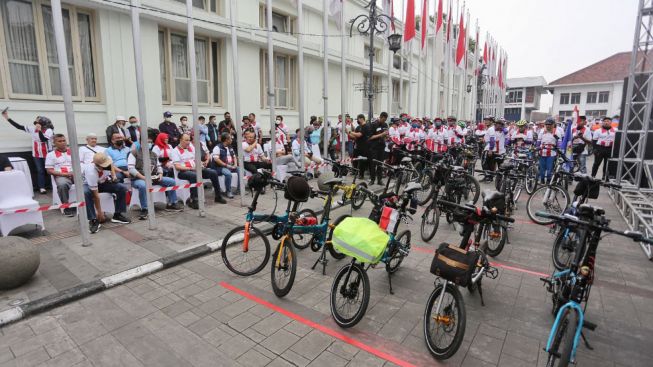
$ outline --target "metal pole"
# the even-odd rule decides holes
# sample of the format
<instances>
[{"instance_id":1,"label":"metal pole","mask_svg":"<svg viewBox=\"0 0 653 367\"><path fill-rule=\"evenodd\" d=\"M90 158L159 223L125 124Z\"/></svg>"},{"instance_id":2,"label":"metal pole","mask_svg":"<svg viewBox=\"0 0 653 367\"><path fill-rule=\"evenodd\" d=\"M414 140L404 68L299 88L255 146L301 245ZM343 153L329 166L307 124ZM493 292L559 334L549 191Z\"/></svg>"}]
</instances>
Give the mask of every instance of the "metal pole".
<instances>
[{"instance_id":1,"label":"metal pole","mask_svg":"<svg viewBox=\"0 0 653 367\"><path fill-rule=\"evenodd\" d=\"M374 96L373 85L373 74L374 52L374 36L376 24L376 1L372 0L370 6L370 15L369 19L370 23L370 34L369 61L368 88L368 122L371 123L373 116L373 100Z\"/></svg>"},{"instance_id":2,"label":"metal pole","mask_svg":"<svg viewBox=\"0 0 653 367\"><path fill-rule=\"evenodd\" d=\"M76 191L77 202L81 202L85 199L84 191L79 153L77 146L77 135L74 114L68 64L69 66L65 40L61 3L61 0L52 0L51 2L53 17L53 21L59 66L59 72L68 136L70 140L72 161L73 165L73 175ZM82 241L82 246L91 246L86 211L83 207L78 207L78 216L80 223L80 234Z\"/></svg>"},{"instance_id":3,"label":"metal pole","mask_svg":"<svg viewBox=\"0 0 653 367\"><path fill-rule=\"evenodd\" d=\"M437 101L439 96L438 94L437 87L438 73L439 69L436 69L437 43L438 36L438 32L436 31L432 33L434 34L432 51L431 64L431 74L432 76L430 86L430 102L431 106L430 110L431 118L437 117ZM434 19L437 24L437 13L436 6L434 6Z\"/></svg>"},{"instance_id":4,"label":"metal pole","mask_svg":"<svg viewBox=\"0 0 653 367\"><path fill-rule=\"evenodd\" d=\"M324 53L323 64L323 95L324 113L322 130L323 128L323 157L328 157L329 134L330 130L328 127L328 39L327 35L328 31L328 17L327 0L323 0L323 35L324 33L323 42Z\"/></svg>"},{"instance_id":5,"label":"metal pole","mask_svg":"<svg viewBox=\"0 0 653 367\"><path fill-rule=\"evenodd\" d=\"M400 57L400 72L399 95L399 102L398 111L400 115L403 111L403 105L404 87L403 89L404 81L404 67L405 61L404 63L405 58L406 50L405 44L401 51L399 55ZM405 5L405 0L402 0L402 12L406 12ZM404 22L403 27L404 32L406 31Z\"/></svg>"},{"instance_id":6,"label":"metal pole","mask_svg":"<svg viewBox=\"0 0 653 367\"><path fill-rule=\"evenodd\" d=\"M276 168L277 164L276 159L276 148L275 103L274 65L273 43L272 38L272 0L267 0L266 7L267 30L268 62L268 99L270 119L270 143L271 149L270 156L272 163L273 172L276 172Z\"/></svg>"},{"instance_id":7,"label":"metal pole","mask_svg":"<svg viewBox=\"0 0 653 367\"><path fill-rule=\"evenodd\" d=\"M154 203L152 199L152 194L148 189L152 187L151 172L150 151L147 143L147 118L145 100L145 96L143 72L140 26L140 0L131 0L131 9L132 31L136 80L137 95L139 110L140 132L140 139L141 151L143 159L143 168L147 190L146 198L148 209L148 221L149 229L156 229L156 223Z\"/></svg>"},{"instance_id":8,"label":"metal pole","mask_svg":"<svg viewBox=\"0 0 653 367\"><path fill-rule=\"evenodd\" d=\"M421 83L422 77L422 73L421 69L422 61L423 49L421 48L421 44L418 46L417 75L417 116L420 117L422 116L421 103L421 89L423 83Z\"/></svg>"},{"instance_id":9,"label":"metal pole","mask_svg":"<svg viewBox=\"0 0 653 367\"><path fill-rule=\"evenodd\" d=\"M297 20L299 32L298 36L298 69L299 77L298 75L299 89L299 134L300 156L300 164L303 171L307 168L304 163L305 151L305 139L304 134L305 112L305 101L304 90L305 84L304 65L304 61L303 18L303 0L298 0L298 15Z\"/></svg>"},{"instance_id":10,"label":"metal pole","mask_svg":"<svg viewBox=\"0 0 653 367\"><path fill-rule=\"evenodd\" d=\"M187 36L188 52L190 72L190 84L193 126L193 143L195 151L195 163L196 182L199 183L203 182L202 170L203 172L202 160L203 154L200 142L197 85L196 58L194 40L194 28L192 14L192 0L186 0L187 16ZM198 192L199 209L197 214L201 217L204 217L205 203L204 204L205 197L204 188L202 184L197 188ZM216 197L220 193L215 193Z\"/></svg>"},{"instance_id":11,"label":"metal pole","mask_svg":"<svg viewBox=\"0 0 653 367\"><path fill-rule=\"evenodd\" d=\"M345 22L344 7L345 3L343 2L341 14L341 79L341 129L340 133L341 139L341 162L345 161L346 145L345 141L349 139L346 133L346 98L347 94L346 79L346 65L345 61L346 43L347 40L345 34Z\"/></svg>"},{"instance_id":12,"label":"metal pole","mask_svg":"<svg viewBox=\"0 0 653 367\"><path fill-rule=\"evenodd\" d=\"M391 74L391 68L393 57L393 53L389 50L388 49L387 68L387 107L386 109L389 114L392 114L392 102L393 86Z\"/></svg>"},{"instance_id":13,"label":"metal pole","mask_svg":"<svg viewBox=\"0 0 653 367\"><path fill-rule=\"evenodd\" d=\"M407 57L408 59L408 70L407 74L408 80L408 95L407 106L406 110L409 115L411 114L412 102L413 97L412 88L412 72L413 66L412 59L413 54L412 50L413 38L408 43Z\"/></svg>"},{"instance_id":14,"label":"metal pole","mask_svg":"<svg viewBox=\"0 0 653 367\"><path fill-rule=\"evenodd\" d=\"M241 116L240 95L240 83L239 79L237 34L236 23L236 0L230 0L230 7L231 41L232 65L232 70L234 93L234 115L237 119ZM237 152L239 184L241 206L245 206L244 199L245 188L244 175L244 165L242 143L243 139L242 134L242 129L233 122L236 128L237 142L236 146Z\"/></svg>"}]
</instances>

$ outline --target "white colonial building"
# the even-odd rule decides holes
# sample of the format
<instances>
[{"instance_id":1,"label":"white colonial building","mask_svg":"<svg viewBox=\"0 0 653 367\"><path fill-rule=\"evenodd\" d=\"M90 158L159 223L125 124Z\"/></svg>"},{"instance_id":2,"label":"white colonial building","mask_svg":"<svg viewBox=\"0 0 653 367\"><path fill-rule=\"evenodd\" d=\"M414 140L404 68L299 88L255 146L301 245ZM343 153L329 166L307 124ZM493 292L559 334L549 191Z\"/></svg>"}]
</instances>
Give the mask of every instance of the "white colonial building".
<instances>
[{"instance_id":1,"label":"white colonial building","mask_svg":"<svg viewBox=\"0 0 653 367\"><path fill-rule=\"evenodd\" d=\"M507 80L507 85L504 108L504 116L507 120L516 121L523 119L533 121L531 117L531 112L539 110L540 106L541 95L549 92L545 89L546 81L542 76L533 77L511 78Z\"/></svg>"},{"instance_id":2,"label":"white colonial building","mask_svg":"<svg viewBox=\"0 0 653 367\"><path fill-rule=\"evenodd\" d=\"M129 0L64 0L64 25L66 32L78 136L70 141L83 142L86 133L96 132L104 143L104 131L117 115L131 116L138 112ZM50 5L47 0L1 0L0 5L0 108L9 107L11 117L20 123L30 124L38 114L50 117L55 126L55 132L66 133ZM184 0L141 0L141 31L148 126L159 126L164 111L172 111L176 123L182 115L191 115L189 64L187 60L186 11ZM471 118L474 91L466 92L474 73L471 61L465 75L460 70L451 89L445 90L442 75L445 66L431 68L433 52L429 51L418 78L418 39L414 41L402 73L400 54L393 55L380 36L375 43L374 83L380 92L375 99L375 115L384 110L394 114L405 112L415 115L456 114L462 118ZM273 25L279 32L274 34L274 70L277 114L283 115L293 131L298 125L298 33L304 34L305 86L305 110L307 115L323 115L323 57L322 0L304 0L304 25L298 30L296 0L274 0ZM233 111L234 105L229 9L230 0L193 0L199 105L201 116L217 115L219 121L225 111ZM241 113L255 112L263 124L269 121L266 97L266 39L265 0L237 0L236 4ZM368 61L369 39L356 34L342 39L334 19L329 19L328 34L329 69L328 102L329 118L333 121L341 111L341 90L346 94L345 113L367 113L367 101L362 90L355 88L368 78ZM0 153L29 153L30 137L1 120L0 125ZM366 12L367 1L353 0L344 2L345 20ZM340 41L346 42L345 60L347 68L345 86L340 85ZM435 58L441 62L444 48L440 43ZM403 101L398 100L401 79L404 86ZM443 104L445 93L451 93L447 108ZM429 47L433 46L435 37L429 37ZM397 21L397 32L401 32L401 24Z\"/></svg>"},{"instance_id":3,"label":"white colonial building","mask_svg":"<svg viewBox=\"0 0 653 367\"><path fill-rule=\"evenodd\" d=\"M572 116L574 106L578 106L580 114L587 116L589 121L604 116L614 117L622 114L621 107L624 83L624 79L628 74L631 56L631 52L616 53L609 57L556 80L550 83L547 87L553 94L552 114L563 120Z\"/></svg>"}]
</instances>

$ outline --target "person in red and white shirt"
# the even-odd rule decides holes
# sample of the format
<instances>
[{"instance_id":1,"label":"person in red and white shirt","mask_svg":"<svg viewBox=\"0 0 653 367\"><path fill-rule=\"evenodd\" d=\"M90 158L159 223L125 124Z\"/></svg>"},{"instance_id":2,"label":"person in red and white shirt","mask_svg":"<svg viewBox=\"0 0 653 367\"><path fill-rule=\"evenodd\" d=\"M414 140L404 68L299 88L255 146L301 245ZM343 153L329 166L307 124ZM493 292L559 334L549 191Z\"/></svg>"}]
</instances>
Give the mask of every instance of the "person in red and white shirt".
<instances>
[{"instance_id":1,"label":"person in red and white shirt","mask_svg":"<svg viewBox=\"0 0 653 367\"><path fill-rule=\"evenodd\" d=\"M615 139L616 130L612 125L612 120L608 117L604 117L602 121L601 127L593 132L594 148L594 154L595 158L592 170L592 177L595 177L602 162L603 162L603 179L607 180L607 175L606 171L607 167L607 162L612 153L612 149Z\"/></svg>"},{"instance_id":2,"label":"person in red and white shirt","mask_svg":"<svg viewBox=\"0 0 653 367\"><path fill-rule=\"evenodd\" d=\"M552 173L558 146L562 137L560 129L555 127L555 122L553 118L547 118L545 122L545 129L538 137L536 145L539 150L539 178L541 183L547 182L550 180Z\"/></svg>"},{"instance_id":3,"label":"person in red and white shirt","mask_svg":"<svg viewBox=\"0 0 653 367\"><path fill-rule=\"evenodd\" d=\"M250 173L255 174L259 168L271 169L272 167L270 160L265 157L264 152L260 144L256 140L256 135L252 132L245 132L245 140L242 144L244 165L245 170L249 171Z\"/></svg>"},{"instance_id":4,"label":"person in red and white shirt","mask_svg":"<svg viewBox=\"0 0 653 367\"><path fill-rule=\"evenodd\" d=\"M53 127L51 121L47 117L37 116L34 122L33 126L21 125L10 118L6 109L2 111L2 116L13 126L18 130L22 130L31 135L32 141L32 154L36 169L37 185L41 194L46 192L45 188L47 184L47 177L45 167L45 159L48 152L52 150Z\"/></svg>"},{"instance_id":5,"label":"person in red and white shirt","mask_svg":"<svg viewBox=\"0 0 653 367\"><path fill-rule=\"evenodd\" d=\"M67 145L66 137L62 134L55 134L53 138L55 149L47 154L45 160L45 168L48 174L54 178L57 188L57 192L62 204L69 203L69 191L73 184L74 183L72 161L70 149ZM63 215L71 217L74 216L75 212L72 208L66 208Z\"/></svg>"},{"instance_id":6,"label":"person in red and white shirt","mask_svg":"<svg viewBox=\"0 0 653 367\"><path fill-rule=\"evenodd\" d=\"M415 118L412 122L410 130L406 134L404 138L406 145L406 149L411 151L417 150L420 144L425 140L426 136L419 119Z\"/></svg>"},{"instance_id":7,"label":"person in red and white shirt","mask_svg":"<svg viewBox=\"0 0 653 367\"><path fill-rule=\"evenodd\" d=\"M197 183L195 153L195 149L190 143L191 139L189 134L181 134L179 145L170 152L170 159L173 163L174 167L177 172L178 179L189 181L191 183ZM225 204L226 200L222 197L218 178L218 174L214 169L207 168L208 161L201 161L202 167L202 178L207 178L211 181L214 191L214 202ZM191 198L189 204L191 208L195 209L199 208L197 192L197 187L191 187Z\"/></svg>"}]
</instances>

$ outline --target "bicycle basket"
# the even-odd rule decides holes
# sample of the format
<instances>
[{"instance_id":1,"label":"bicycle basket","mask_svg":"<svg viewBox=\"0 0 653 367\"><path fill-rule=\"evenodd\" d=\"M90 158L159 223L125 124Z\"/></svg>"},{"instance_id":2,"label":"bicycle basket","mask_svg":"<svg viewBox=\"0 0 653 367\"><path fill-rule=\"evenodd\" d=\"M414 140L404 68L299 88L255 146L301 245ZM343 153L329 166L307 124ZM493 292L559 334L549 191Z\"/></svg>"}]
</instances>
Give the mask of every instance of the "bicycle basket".
<instances>
[{"instance_id":1,"label":"bicycle basket","mask_svg":"<svg viewBox=\"0 0 653 367\"><path fill-rule=\"evenodd\" d=\"M332 245L336 250L361 262L374 264L379 262L384 252L389 240L389 236L380 228L377 223L367 218L353 217L348 217L335 227L333 233Z\"/></svg>"},{"instance_id":2,"label":"bicycle basket","mask_svg":"<svg viewBox=\"0 0 653 367\"><path fill-rule=\"evenodd\" d=\"M465 288L470 283L479 255L477 251L467 251L443 242L437 249L431 264L430 272L435 275Z\"/></svg>"},{"instance_id":3,"label":"bicycle basket","mask_svg":"<svg viewBox=\"0 0 653 367\"><path fill-rule=\"evenodd\" d=\"M578 196L587 194L588 199L597 199L599 195L600 191L600 182L589 182L585 180L579 181L574 189L574 195Z\"/></svg>"}]
</instances>

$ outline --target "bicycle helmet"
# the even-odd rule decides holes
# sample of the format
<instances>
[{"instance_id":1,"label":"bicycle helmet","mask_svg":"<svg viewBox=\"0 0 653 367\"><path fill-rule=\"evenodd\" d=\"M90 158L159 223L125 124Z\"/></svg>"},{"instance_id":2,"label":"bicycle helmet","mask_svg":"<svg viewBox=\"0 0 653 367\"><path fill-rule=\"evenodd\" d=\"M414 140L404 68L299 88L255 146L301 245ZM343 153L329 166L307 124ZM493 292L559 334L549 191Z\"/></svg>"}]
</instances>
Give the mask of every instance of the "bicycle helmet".
<instances>
[{"instance_id":1,"label":"bicycle helmet","mask_svg":"<svg viewBox=\"0 0 653 367\"><path fill-rule=\"evenodd\" d=\"M462 128L466 128L466 122L461 120L457 122L457 125L461 127Z\"/></svg>"},{"instance_id":2,"label":"bicycle helmet","mask_svg":"<svg viewBox=\"0 0 653 367\"><path fill-rule=\"evenodd\" d=\"M517 127L521 127L526 125L528 124L526 120L522 119L518 121L517 120L516 125Z\"/></svg>"},{"instance_id":3,"label":"bicycle helmet","mask_svg":"<svg viewBox=\"0 0 653 367\"><path fill-rule=\"evenodd\" d=\"M548 125L555 124L555 120L551 117L549 117L545 120L545 124Z\"/></svg>"},{"instance_id":4,"label":"bicycle helmet","mask_svg":"<svg viewBox=\"0 0 653 367\"><path fill-rule=\"evenodd\" d=\"M319 177L317 181L317 185L319 190L324 191L328 191L331 189L330 186L325 183L326 182L335 177L335 175L331 172L323 172Z\"/></svg>"},{"instance_id":5,"label":"bicycle helmet","mask_svg":"<svg viewBox=\"0 0 653 367\"><path fill-rule=\"evenodd\" d=\"M298 176L292 176L287 179L285 193L285 198L292 201L302 202L306 202L310 195L311 190L309 185L305 178Z\"/></svg>"},{"instance_id":6,"label":"bicycle helmet","mask_svg":"<svg viewBox=\"0 0 653 367\"><path fill-rule=\"evenodd\" d=\"M250 177L249 181L249 185L252 189L257 190L263 189L268 183L263 173L257 172Z\"/></svg>"}]
</instances>

